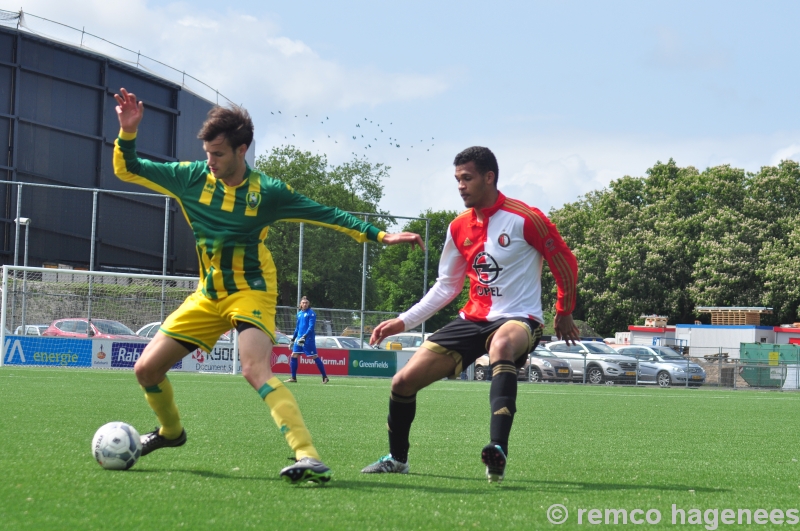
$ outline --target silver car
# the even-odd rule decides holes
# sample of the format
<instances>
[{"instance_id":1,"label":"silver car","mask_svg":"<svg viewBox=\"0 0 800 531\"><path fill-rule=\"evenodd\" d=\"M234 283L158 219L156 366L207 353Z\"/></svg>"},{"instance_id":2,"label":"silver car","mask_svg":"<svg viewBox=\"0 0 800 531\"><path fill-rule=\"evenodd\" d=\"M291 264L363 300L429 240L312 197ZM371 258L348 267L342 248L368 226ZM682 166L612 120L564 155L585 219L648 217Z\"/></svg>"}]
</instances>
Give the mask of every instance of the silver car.
<instances>
[{"instance_id":1,"label":"silver car","mask_svg":"<svg viewBox=\"0 0 800 531\"><path fill-rule=\"evenodd\" d=\"M619 353L604 343L595 341L581 341L568 345L564 340L547 343L547 348L559 358L569 362L573 371L573 379L595 384L608 383L635 383L637 359Z\"/></svg>"},{"instance_id":2,"label":"silver car","mask_svg":"<svg viewBox=\"0 0 800 531\"><path fill-rule=\"evenodd\" d=\"M700 365L687 361L689 360L668 347L656 346L630 345L617 348L620 353L637 358L639 362L639 382L646 383L657 383L662 387L668 387L673 384L680 385L686 385L688 380L688 386L698 386L704 384L706 377L706 373Z\"/></svg>"},{"instance_id":3,"label":"silver car","mask_svg":"<svg viewBox=\"0 0 800 531\"><path fill-rule=\"evenodd\" d=\"M360 349L363 347L360 344L359 339L347 336L316 336L315 339L316 348L350 349ZM368 342L364 342L363 349L370 349Z\"/></svg>"},{"instance_id":4,"label":"silver car","mask_svg":"<svg viewBox=\"0 0 800 531\"><path fill-rule=\"evenodd\" d=\"M530 382L549 381L565 381L570 382L573 377L573 372L569 362L559 358L546 347L542 345L538 345L534 351L530 353L530 363L528 369L528 379Z\"/></svg>"}]
</instances>

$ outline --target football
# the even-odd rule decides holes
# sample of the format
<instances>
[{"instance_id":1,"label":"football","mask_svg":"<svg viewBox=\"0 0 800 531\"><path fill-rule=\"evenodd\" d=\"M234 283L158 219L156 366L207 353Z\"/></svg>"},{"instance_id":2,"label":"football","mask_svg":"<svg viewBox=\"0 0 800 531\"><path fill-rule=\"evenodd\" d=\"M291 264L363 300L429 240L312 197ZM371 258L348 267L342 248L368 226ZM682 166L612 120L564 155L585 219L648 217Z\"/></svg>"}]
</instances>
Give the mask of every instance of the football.
<instances>
[{"instance_id":1,"label":"football","mask_svg":"<svg viewBox=\"0 0 800 531\"><path fill-rule=\"evenodd\" d=\"M94 457L103 468L111 470L126 470L132 467L140 457L142 448L139 434L135 428L123 422L112 422L104 425L97 430L92 441L92 451Z\"/></svg>"}]
</instances>

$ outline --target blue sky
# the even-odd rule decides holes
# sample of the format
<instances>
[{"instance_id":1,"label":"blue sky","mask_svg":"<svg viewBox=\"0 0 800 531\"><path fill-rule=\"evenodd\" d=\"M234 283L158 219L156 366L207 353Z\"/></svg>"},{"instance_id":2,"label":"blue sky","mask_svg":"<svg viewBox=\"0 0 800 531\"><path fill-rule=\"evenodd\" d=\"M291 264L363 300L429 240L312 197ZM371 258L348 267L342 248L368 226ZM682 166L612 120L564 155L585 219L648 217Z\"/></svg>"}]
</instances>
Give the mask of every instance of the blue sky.
<instances>
[{"instance_id":1,"label":"blue sky","mask_svg":"<svg viewBox=\"0 0 800 531\"><path fill-rule=\"evenodd\" d=\"M138 0L116 3L99 0L22 0L12 5L3 0L2 9L23 10L80 28L159 59L200 78L252 112L257 126L257 155L282 142L327 155L332 163L341 163L357 155L392 166L382 207L397 215L416 215L426 208L460 210L462 206L455 189L451 162L456 152L473 144L489 146L499 157L501 190L548 212L624 175L642 176L658 159L701 168L726 163L753 171L786 158L800 158L796 57L800 42L795 26L800 14L800 3L760 1L579 2L575 1L478 2L242 1L228 6L207 0L172 3ZM29 20L31 27L46 33L51 29Z\"/></svg>"}]
</instances>

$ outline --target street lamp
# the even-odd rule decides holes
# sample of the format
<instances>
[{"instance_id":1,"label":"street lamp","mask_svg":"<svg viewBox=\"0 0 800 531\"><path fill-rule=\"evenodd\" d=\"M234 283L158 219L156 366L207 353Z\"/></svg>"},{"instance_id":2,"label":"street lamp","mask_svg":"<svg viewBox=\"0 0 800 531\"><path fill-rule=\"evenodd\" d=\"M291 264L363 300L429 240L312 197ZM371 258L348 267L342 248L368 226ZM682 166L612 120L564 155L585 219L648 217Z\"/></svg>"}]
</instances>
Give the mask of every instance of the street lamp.
<instances>
[{"instance_id":1,"label":"street lamp","mask_svg":"<svg viewBox=\"0 0 800 531\"><path fill-rule=\"evenodd\" d=\"M28 249L30 225L32 220L26 217L17 217L14 222L26 227L25 233L24 256L23 266L28 267ZM27 293L26 289L27 271L23 269L23 286L22 288L23 294L21 324L22 335L25 335L26 329L25 330L26 312L26 297Z\"/></svg>"}]
</instances>

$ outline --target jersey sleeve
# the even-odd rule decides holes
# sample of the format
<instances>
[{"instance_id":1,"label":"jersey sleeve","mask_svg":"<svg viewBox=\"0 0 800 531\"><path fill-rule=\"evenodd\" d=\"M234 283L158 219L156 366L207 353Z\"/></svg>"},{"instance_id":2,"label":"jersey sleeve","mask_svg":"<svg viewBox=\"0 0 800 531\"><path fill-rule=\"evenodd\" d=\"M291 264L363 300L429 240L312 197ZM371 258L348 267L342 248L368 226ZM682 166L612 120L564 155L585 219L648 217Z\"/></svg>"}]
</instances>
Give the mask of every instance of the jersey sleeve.
<instances>
[{"instance_id":1,"label":"jersey sleeve","mask_svg":"<svg viewBox=\"0 0 800 531\"><path fill-rule=\"evenodd\" d=\"M280 181L276 181L277 193L275 197L274 207L279 221L305 222L333 229L348 235L361 244L368 241L382 242L385 233L373 225L337 208L322 205L294 191L291 187Z\"/></svg>"},{"instance_id":2,"label":"jersey sleeve","mask_svg":"<svg viewBox=\"0 0 800 531\"><path fill-rule=\"evenodd\" d=\"M315 330L316 314L312 311L307 312L307 318L306 327L302 334L304 337L311 333Z\"/></svg>"},{"instance_id":3,"label":"jersey sleeve","mask_svg":"<svg viewBox=\"0 0 800 531\"><path fill-rule=\"evenodd\" d=\"M296 326L292 336L295 338L299 338L302 334L299 333L301 324L301 315L299 311L296 316Z\"/></svg>"},{"instance_id":4,"label":"jersey sleeve","mask_svg":"<svg viewBox=\"0 0 800 531\"><path fill-rule=\"evenodd\" d=\"M139 158L136 151L136 133L126 133L121 130L119 136L115 142L113 157L114 170L117 177L124 181L140 185L160 193L176 198L182 194L186 187L190 173L190 163L159 163Z\"/></svg>"},{"instance_id":5,"label":"jersey sleeve","mask_svg":"<svg viewBox=\"0 0 800 531\"><path fill-rule=\"evenodd\" d=\"M456 298L463 289L467 268L467 262L457 248L451 233L452 225L448 229L447 235L440 261L437 281L419 302L398 317L404 322L405 330L414 328L429 318Z\"/></svg>"},{"instance_id":6,"label":"jersey sleeve","mask_svg":"<svg viewBox=\"0 0 800 531\"><path fill-rule=\"evenodd\" d=\"M526 241L544 256L555 278L557 286L557 293L556 311L558 315L570 315L574 310L576 305L578 268L577 260L572 252L566 244L554 224L539 210L535 208L530 208L530 215L525 217L524 233Z\"/></svg>"}]
</instances>

